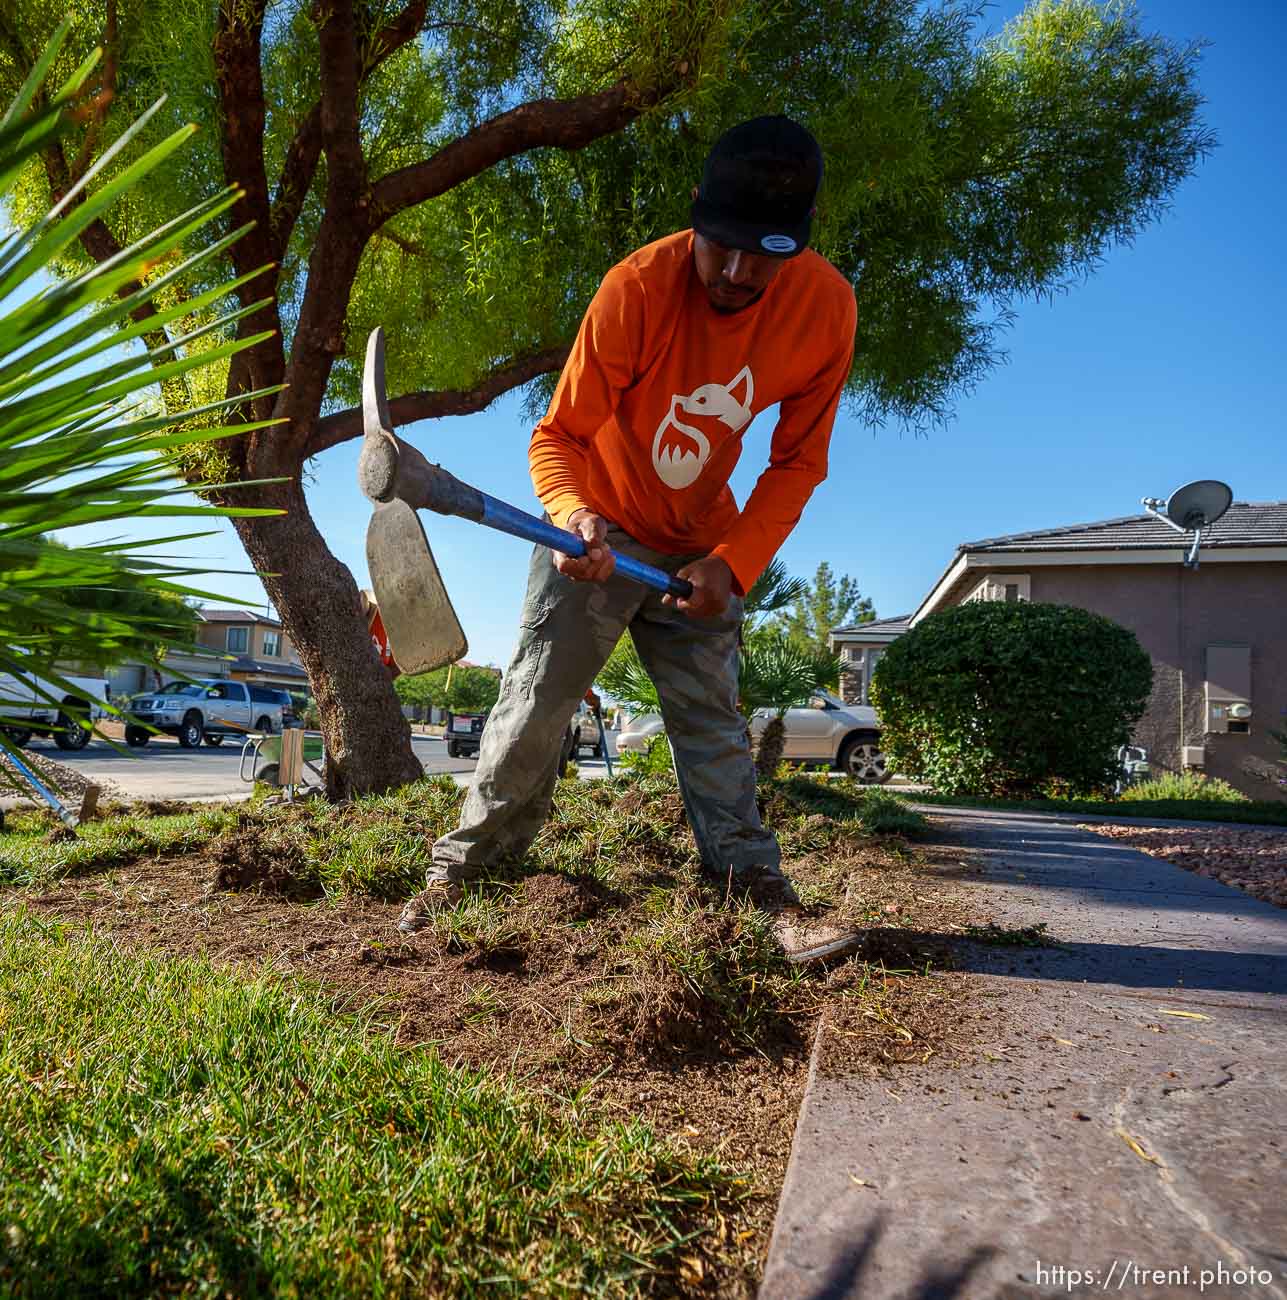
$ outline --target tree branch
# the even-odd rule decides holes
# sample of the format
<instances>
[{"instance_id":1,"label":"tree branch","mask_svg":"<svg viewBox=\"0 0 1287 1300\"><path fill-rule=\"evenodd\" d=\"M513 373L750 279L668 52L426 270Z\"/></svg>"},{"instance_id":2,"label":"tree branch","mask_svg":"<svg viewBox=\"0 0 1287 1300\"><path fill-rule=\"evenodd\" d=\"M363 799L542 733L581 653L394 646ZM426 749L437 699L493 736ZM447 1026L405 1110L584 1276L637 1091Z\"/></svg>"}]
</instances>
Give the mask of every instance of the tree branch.
<instances>
[{"instance_id":1,"label":"tree branch","mask_svg":"<svg viewBox=\"0 0 1287 1300\"><path fill-rule=\"evenodd\" d=\"M116 0L107 0L104 37L103 41L104 55L99 87L90 109L89 121L80 152L71 169L73 176L80 177L89 166L98 137L99 130L116 91L119 48Z\"/></svg>"},{"instance_id":2,"label":"tree branch","mask_svg":"<svg viewBox=\"0 0 1287 1300\"><path fill-rule=\"evenodd\" d=\"M360 144L358 94L362 69L357 26L352 0L328 0L324 8L319 4L319 46L321 69L321 106L320 121L322 144L327 156L327 215L336 215L361 203L366 181L365 159Z\"/></svg>"},{"instance_id":3,"label":"tree branch","mask_svg":"<svg viewBox=\"0 0 1287 1300\"><path fill-rule=\"evenodd\" d=\"M389 405L394 424L399 427L424 419L476 413L484 409L499 396L544 374L561 369L570 351L570 345L562 344L519 357L496 368L471 389L415 392L393 399ZM351 408L321 418L316 424L305 454L310 457L350 439L364 434L362 408Z\"/></svg>"},{"instance_id":4,"label":"tree branch","mask_svg":"<svg viewBox=\"0 0 1287 1300\"><path fill-rule=\"evenodd\" d=\"M272 238L279 259L284 257L296 223L301 213L314 177L322 146L321 104L314 104L293 137L287 152L276 195L272 204Z\"/></svg>"},{"instance_id":5,"label":"tree branch","mask_svg":"<svg viewBox=\"0 0 1287 1300\"><path fill-rule=\"evenodd\" d=\"M394 171L379 179L372 187L372 224L377 227L399 212L442 194L506 158L539 147L578 149L625 126L662 98L669 88L657 87L641 93L629 80L622 80L607 89L566 100L544 99L528 102L487 121L442 148L428 160Z\"/></svg>"},{"instance_id":6,"label":"tree branch","mask_svg":"<svg viewBox=\"0 0 1287 1300\"><path fill-rule=\"evenodd\" d=\"M273 202L272 231L278 259L284 258L292 234L310 189L322 149L321 106L313 105L296 132L288 149L277 192ZM414 0L377 34L373 44L373 52L361 74L364 82L386 59L418 35L424 23L429 0Z\"/></svg>"},{"instance_id":7,"label":"tree branch","mask_svg":"<svg viewBox=\"0 0 1287 1300\"><path fill-rule=\"evenodd\" d=\"M243 195L233 206L231 216L235 225L253 223L253 228L232 246L229 254L239 276L261 265L269 268L239 288L238 297L243 306L264 297L275 299L279 283L278 256L271 225L272 219L263 153L267 114L261 64L262 30L267 0L220 0L213 50L222 116L220 142L225 180L240 187ZM241 335L272 329L272 336L234 359L229 370L228 395L273 385L286 367L278 310L272 301L239 324Z\"/></svg>"}]
</instances>

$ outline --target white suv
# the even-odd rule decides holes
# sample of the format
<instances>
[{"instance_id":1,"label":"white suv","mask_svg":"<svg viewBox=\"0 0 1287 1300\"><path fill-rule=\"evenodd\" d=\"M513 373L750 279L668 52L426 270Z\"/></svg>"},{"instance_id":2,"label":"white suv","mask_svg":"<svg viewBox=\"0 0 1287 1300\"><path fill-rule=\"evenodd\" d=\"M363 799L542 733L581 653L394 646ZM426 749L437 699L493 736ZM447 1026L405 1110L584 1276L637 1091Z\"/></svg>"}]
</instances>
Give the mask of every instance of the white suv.
<instances>
[{"instance_id":1,"label":"white suv","mask_svg":"<svg viewBox=\"0 0 1287 1300\"><path fill-rule=\"evenodd\" d=\"M783 758L792 763L821 764L846 772L862 783L883 784L891 775L880 747L880 726L874 708L847 704L827 691L814 692L807 705L787 709L785 716L786 737ZM665 732L660 715L651 713L630 718L617 737L618 752L646 753L650 739ZM757 710L750 722L751 735L758 736L773 715L773 709Z\"/></svg>"}]
</instances>

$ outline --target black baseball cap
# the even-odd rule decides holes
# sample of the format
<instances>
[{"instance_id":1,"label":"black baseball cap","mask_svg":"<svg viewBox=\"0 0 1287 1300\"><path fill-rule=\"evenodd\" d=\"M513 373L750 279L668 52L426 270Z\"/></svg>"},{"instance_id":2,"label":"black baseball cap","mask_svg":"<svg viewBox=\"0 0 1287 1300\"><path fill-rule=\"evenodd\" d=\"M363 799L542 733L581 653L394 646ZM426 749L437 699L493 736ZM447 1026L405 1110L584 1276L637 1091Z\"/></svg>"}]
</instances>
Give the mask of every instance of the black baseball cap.
<instances>
[{"instance_id":1,"label":"black baseball cap","mask_svg":"<svg viewBox=\"0 0 1287 1300\"><path fill-rule=\"evenodd\" d=\"M692 207L692 226L698 233L722 245L786 259L808 247L813 210L824 167L819 144L808 130L783 115L756 117L731 128L717 139L705 162L702 181Z\"/></svg>"}]
</instances>

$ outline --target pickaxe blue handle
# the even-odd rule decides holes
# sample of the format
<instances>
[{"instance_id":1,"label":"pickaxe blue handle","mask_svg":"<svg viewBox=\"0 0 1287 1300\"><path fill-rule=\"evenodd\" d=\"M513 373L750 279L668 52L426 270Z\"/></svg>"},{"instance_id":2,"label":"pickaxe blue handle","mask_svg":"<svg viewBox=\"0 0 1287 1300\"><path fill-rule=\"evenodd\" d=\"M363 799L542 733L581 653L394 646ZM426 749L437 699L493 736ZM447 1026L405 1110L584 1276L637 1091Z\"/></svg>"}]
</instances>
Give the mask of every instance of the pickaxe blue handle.
<instances>
[{"instance_id":1,"label":"pickaxe blue handle","mask_svg":"<svg viewBox=\"0 0 1287 1300\"><path fill-rule=\"evenodd\" d=\"M582 539L465 484L440 466L429 462L417 449L396 436L385 390L383 331L377 327L369 337L363 376L363 410L365 435L358 468L359 481L366 496L377 504L400 498L415 510L426 509L442 514L459 516L575 557L586 554ZM692 597L692 584L627 555L615 554L616 571L664 593L683 598Z\"/></svg>"},{"instance_id":2,"label":"pickaxe blue handle","mask_svg":"<svg viewBox=\"0 0 1287 1300\"><path fill-rule=\"evenodd\" d=\"M478 492L483 508L481 523L493 528L575 557L585 556L586 548L582 539L569 531L562 529L484 493ZM691 583L628 555L614 552L616 572L662 592L681 598L689 598L694 590Z\"/></svg>"}]
</instances>

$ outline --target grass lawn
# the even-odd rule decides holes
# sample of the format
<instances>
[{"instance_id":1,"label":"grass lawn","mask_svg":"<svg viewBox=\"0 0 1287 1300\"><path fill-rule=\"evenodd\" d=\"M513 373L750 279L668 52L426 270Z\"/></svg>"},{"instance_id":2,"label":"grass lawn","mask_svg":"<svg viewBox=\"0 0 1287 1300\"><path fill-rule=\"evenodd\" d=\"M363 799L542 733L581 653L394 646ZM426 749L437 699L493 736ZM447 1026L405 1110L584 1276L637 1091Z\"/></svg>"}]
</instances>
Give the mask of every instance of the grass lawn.
<instances>
[{"instance_id":1,"label":"grass lawn","mask_svg":"<svg viewBox=\"0 0 1287 1300\"><path fill-rule=\"evenodd\" d=\"M525 861L500 868L422 934L407 939L395 930L400 901L419 887L432 839L455 820L462 792L442 778L340 807L314 803L215 810L117 808L70 839L43 814L14 814L0 844L0 1128L0 1289L12 1295L754 1295L818 1022L843 1024L848 1067L896 1071L903 1062L949 1057L970 1016L966 979L950 971L947 942L980 921L950 887L961 866L913 843L924 820L889 792L795 776L764 788L764 811L806 902L867 927L867 951L826 971L803 973L780 957L765 916L700 879L673 779L561 782L553 816Z\"/></svg>"},{"instance_id":2,"label":"grass lawn","mask_svg":"<svg viewBox=\"0 0 1287 1300\"><path fill-rule=\"evenodd\" d=\"M1059 799L1039 798L1024 800L988 799L919 792L911 797L915 803L954 807L970 807L1002 810L1074 813L1110 817L1116 820L1136 820L1180 819L1287 826L1287 803L1276 801L1239 801L1190 799L1128 800Z\"/></svg>"}]
</instances>

